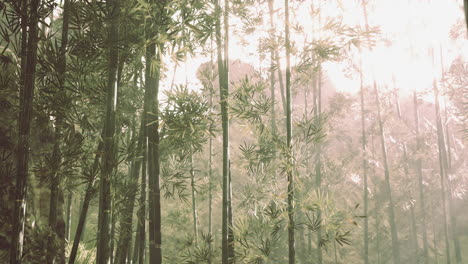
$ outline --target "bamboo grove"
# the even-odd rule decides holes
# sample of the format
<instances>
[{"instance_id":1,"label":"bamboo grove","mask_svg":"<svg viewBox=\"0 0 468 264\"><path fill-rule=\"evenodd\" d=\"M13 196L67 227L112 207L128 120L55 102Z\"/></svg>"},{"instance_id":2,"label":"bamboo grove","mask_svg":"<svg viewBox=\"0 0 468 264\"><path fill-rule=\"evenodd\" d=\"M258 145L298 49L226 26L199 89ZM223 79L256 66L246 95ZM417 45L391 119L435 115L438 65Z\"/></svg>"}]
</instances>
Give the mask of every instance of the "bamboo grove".
<instances>
[{"instance_id":1,"label":"bamboo grove","mask_svg":"<svg viewBox=\"0 0 468 264\"><path fill-rule=\"evenodd\" d=\"M389 1L377 0L324 1L316 0L0 0L0 263L103 264L150 263L311 263L318 264L359 263L462 264L468 262L468 122L468 25L468 1L418 0L391 2L401 10L390 9ZM432 28L424 27L442 7L453 16L440 16Z\"/></svg>"}]
</instances>

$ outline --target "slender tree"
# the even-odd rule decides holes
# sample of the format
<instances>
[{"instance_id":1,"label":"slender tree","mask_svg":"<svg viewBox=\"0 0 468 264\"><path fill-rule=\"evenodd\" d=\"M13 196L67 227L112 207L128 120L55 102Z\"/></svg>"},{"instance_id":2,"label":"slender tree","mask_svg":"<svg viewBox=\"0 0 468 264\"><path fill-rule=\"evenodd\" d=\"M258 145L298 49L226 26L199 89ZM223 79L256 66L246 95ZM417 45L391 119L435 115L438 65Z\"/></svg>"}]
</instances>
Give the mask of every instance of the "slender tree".
<instances>
[{"instance_id":1,"label":"slender tree","mask_svg":"<svg viewBox=\"0 0 468 264\"><path fill-rule=\"evenodd\" d=\"M412 261L418 264L419 260L418 252L419 250L417 235L417 231L415 214L414 205L410 205L411 238L411 242L413 249L413 257ZM407 146L405 141L401 142L402 147L403 161L403 165L404 175L405 179L410 186L408 190L407 194L410 200L412 200L413 196L411 188L411 179L409 175L409 159L407 153ZM395 91L395 103L397 112L397 116L400 121L403 122L400 106L399 100L398 91Z\"/></svg>"},{"instance_id":2,"label":"slender tree","mask_svg":"<svg viewBox=\"0 0 468 264\"><path fill-rule=\"evenodd\" d=\"M438 151L439 165L440 182L441 188L441 200L443 211L443 223L445 243L446 261L447 264L451 264L450 250L449 233L449 229L447 219L448 215L447 204L447 198L446 175L447 169L446 158L446 154L442 124L440 112L439 97L439 93L436 80L433 80L433 87L435 103L435 113L437 132Z\"/></svg>"},{"instance_id":3,"label":"slender tree","mask_svg":"<svg viewBox=\"0 0 468 264\"><path fill-rule=\"evenodd\" d=\"M127 261L128 252L130 251L130 243L132 235L132 221L135 201L136 195L136 188L133 187L138 182L139 174L141 166L142 161L141 156L137 156L136 160L130 161L129 170L129 178L131 183L129 196L126 198L123 210L122 209L121 215L122 215L120 223L120 233L119 240L117 246L118 250L117 250L115 259L114 263L119 264L125 264ZM141 153L144 138L142 133L145 128L143 125L141 125L138 137L138 141L137 146L136 153Z\"/></svg>"},{"instance_id":4,"label":"slender tree","mask_svg":"<svg viewBox=\"0 0 468 264\"><path fill-rule=\"evenodd\" d=\"M422 162L419 156L416 160L416 165L415 163L418 179L418 190L421 214L421 220L423 240L423 263L428 263L429 259L428 254L428 244L427 231L425 206L426 206L425 202L424 189L423 179ZM421 147L421 142L419 124L419 119L418 100L416 90L413 93L413 98L414 118L415 122L416 142L416 152L420 153Z\"/></svg>"},{"instance_id":5,"label":"slender tree","mask_svg":"<svg viewBox=\"0 0 468 264\"><path fill-rule=\"evenodd\" d=\"M156 44L156 37L158 36L159 24L162 22L166 12L165 8L166 2L159 2L152 0L149 2L157 9L152 11L157 13L159 17L155 19L156 24L146 23L146 32L147 44L146 48L145 85L145 107L144 105L146 133L148 145L148 154L147 159L148 173L149 195L149 263L162 264L161 235L161 208L160 181L159 123L159 103L158 98L161 60L163 45L162 43Z\"/></svg>"},{"instance_id":6,"label":"slender tree","mask_svg":"<svg viewBox=\"0 0 468 264\"><path fill-rule=\"evenodd\" d=\"M58 237L61 238L63 246L62 251L65 251L65 236L66 231L59 227L57 220L58 215L57 210L59 196L63 196L62 190L60 188L61 175L59 175L60 171L60 166L62 158L60 148L62 135L63 115L57 108L55 115L55 135L53 151L53 159L56 165L52 167L54 169L51 181L50 190L49 221L49 228L57 232ZM67 64L66 55L68 40L69 16L70 11L69 9L70 2L69 0L65 0L63 6L63 17L60 53L58 63L58 90L56 93L57 104L64 94L65 84L66 62ZM53 236L49 236L48 246L47 261L49 263L54 263L56 249L53 248ZM64 263L65 259L63 258L59 263ZM65 232L62 234L59 232Z\"/></svg>"},{"instance_id":7,"label":"slender tree","mask_svg":"<svg viewBox=\"0 0 468 264\"><path fill-rule=\"evenodd\" d=\"M26 220L26 199L27 189L28 167L30 132L30 125L32 117L33 105L33 98L35 86L35 77L37 58L38 28L40 0L22 0L21 10L23 18L21 21L22 34L21 49L26 56L22 56L21 65L21 76L24 80L20 88L20 100L18 124L18 138L16 154L16 174L15 197L15 203L13 219L13 228L10 251L10 264L21 264L21 260L24 241L24 235ZM27 28L27 35L25 31Z\"/></svg>"},{"instance_id":8,"label":"slender tree","mask_svg":"<svg viewBox=\"0 0 468 264\"><path fill-rule=\"evenodd\" d=\"M292 117L291 94L291 80L290 57L291 50L289 24L289 1L285 0L285 34L286 56L286 121L287 143L287 155L289 167L287 171L288 191L288 237L289 259L290 264L295 264L295 239L294 232L295 228L294 217L294 176L293 172L292 137Z\"/></svg>"},{"instance_id":9,"label":"slender tree","mask_svg":"<svg viewBox=\"0 0 468 264\"><path fill-rule=\"evenodd\" d=\"M104 152L102 160L102 167L100 183L99 200L98 228L97 253L96 262L99 264L109 264L112 252L110 251L111 229L111 217L112 213L111 202L111 179L114 169L114 144L115 122L117 87L118 54L119 50L118 46L119 34L120 0L107 1L109 16L108 29L108 74L107 87L106 110L106 116L104 126Z\"/></svg>"},{"instance_id":10,"label":"slender tree","mask_svg":"<svg viewBox=\"0 0 468 264\"><path fill-rule=\"evenodd\" d=\"M222 119L222 134L223 142L222 146L223 150L222 177L223 186L222 197L222 263L225 264L231 263L232 260L229 259L231 249L228 242L229 224L229 194L230 188L229 183L229 165L230 161L229 144L229 128L228 105L229 88L228 86L229 82L228 69L228 57L226 53L227 49L224 50L224 58L223 55L223 47L226 48L228 40L228 29L228 25L225 25L224 45L222 44L221 25L221 15L222 11L219 0L216 0L216 34L217 56L218 72L220 91L221 121ZM224 13L224 21L226 24L228 14ZM228 4L228 0L225 0L224 5Z\"/></svg>"},{"instance_id":11,"label":"slender tree","mask_svg":"<svg viewBox=\"0 0 468 264\"><path fill-rule=\"evenodd\" d=\"M368 179L367 170L368 166L367 157L367 146L366 131L365 116L364 93L364 88L363 79L362 66L360 72L360 91L361 113L361 127L362 161L363 183L363 187L364 195L363 193L364 207L364 241L364 264L369 264L369 227L368 204L369 204L368 197Z\"/></svg>"},{"instance_id":12,"label":"slender tree","mask_svg":"<svg viewBox=\"0 0 468 264\"><path fill-rule=\"evenodd\" d=\"M85 190L85 194L81 208L78 221L73 243L72 247L70 251L69 260L68 264L74 264L77 256L79 244L83 236L84 231L85 227L88 210L94 193L95 177L99 169L100 154L96 154L92 165L91 170L89 173L89 177L87 180L87 184ZM100 141L97 148L97 153L102 153L104 149L104 142Z\"/></svg>"},{"instance_id":13,"label":"slender tree","mask_svg":"<svg viewBox=\"0 0 468 264\"><path fill-rule=\"evenodd\" d=\"M388 210L389 219L391 231L393 263L396 264L400 264L400 254L398 237L398 233L396 223L394 203L392 195L390 180L390 171L388 161L386 144L383 123L381 115L381 109L380 104L379 93L377 87L376 81L374 81L374 86L375 98L377 107L378 119L378 126L381 142L381 147L384 169L385 181L384 183L385 193L389 203Z\"/></svg>"}]
</instances>

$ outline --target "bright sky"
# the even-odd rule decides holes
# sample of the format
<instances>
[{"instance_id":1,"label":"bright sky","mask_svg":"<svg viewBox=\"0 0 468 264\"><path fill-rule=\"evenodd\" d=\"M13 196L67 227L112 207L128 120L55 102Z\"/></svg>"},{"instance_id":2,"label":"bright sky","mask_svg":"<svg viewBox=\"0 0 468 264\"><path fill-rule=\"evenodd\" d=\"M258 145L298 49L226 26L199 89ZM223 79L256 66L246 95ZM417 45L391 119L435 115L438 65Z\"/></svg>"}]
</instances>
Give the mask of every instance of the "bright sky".
<instances>
[{"instance_id":1,"label":"bright sky","mask_svg":"<svg viewBox=\"0 0 468 264\"><path fill-rule=\"evenodd\" d=\"M432 84L433 76L441 77L441 57L446 70L456 57L461 56L468 60L468 39L464 38L456 40L450 39L450 32L454 25L463 21L462 0L368 0L368 18L370 26L380 26L381 33L380 38L390 41L389 45L380 40L372 51L364 51L362 57L365 76L374 76L382 84L392 85L392 78L394 78L402 96L411 94L414 89L420 90L427 89ZM296 46L300 47L306 37L309 41L317 27L318 17L310 16L311 4L314 2L316 9L320 2L321 22L327 17L339 18L349 26L364 25L363 9L360 0L348 0L320 1L313 1L291 2L291 13L292 24L300 23L304 28L304 33L292 33L292 39L296 42ZM258 39L267 34L268 24L268 11L266 3L259 12L264 12L264 26L252 35L244 36L248 45L241 47L239 38L231 33L230 40L230 58L252 64L257 68L261 65L265 69L270 64L267 59L261 64L257 51ZM324 65L324 69L328 78L339 91L356 92L359 88L358 74L346 76L345 71L348 66L344 63L331 62ZM187 77L192 88L196 89L201 86L196 77L198 67L210 59L197 55L187 60L188 66L180 65L177 70L175 77L175 83L184 83ZM284 0L275 0L275 9L282 8L276 15L277 32L282 31L284 27L283 16ZM168 65L167 79L162 83L164 90L169 87L174 74L173 65ZM240 20L231 17L230 24L232 29L240 28ZM430 48L434 49L434 62L430 52ZM358 64L359 56L356 56L354 63ZM285 64L284 57L281 62L283 68ZM366 83L370 82L372 78L366 78ZM293 66L295 62L294 56L292 62Z\"/></svg>"}]
</instances>

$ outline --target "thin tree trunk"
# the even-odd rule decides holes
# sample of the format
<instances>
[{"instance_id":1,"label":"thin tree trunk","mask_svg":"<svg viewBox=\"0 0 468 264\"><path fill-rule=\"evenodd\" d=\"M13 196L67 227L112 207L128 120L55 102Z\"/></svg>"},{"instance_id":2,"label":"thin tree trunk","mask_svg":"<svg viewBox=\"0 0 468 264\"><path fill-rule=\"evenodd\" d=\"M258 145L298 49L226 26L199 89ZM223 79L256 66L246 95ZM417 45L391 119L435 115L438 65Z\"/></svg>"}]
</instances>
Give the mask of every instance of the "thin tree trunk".
<instances>
[{"instance_id":1,"label":"thin tree trunk","mask_svg":"<svg viewBox=\"0 0 468 264\"><path fill-rule=\"evenodd\" d=\"M317 143L317 148L315 160L316 183L316 187L320 192L321 188L322 177L321 158L322 152L321 145ZM315 94L315 108L314 110L316 118L320 118L321 112L321 92L322 88L321 83L321 69L318 70L316 82L317 81ZM322 249L320 245L322 240L322 230L319 228L317 231L317 250L318 264L322 264L323 260L323 254ZM317 211L318 218L321 219L322 212L321 212L320 207ZM319 65L321 64L319 61Z\"/></svg>"},{"instance_id":2,"label":"thin tree trunk","mask_svg":"<svg viewBox=\"0 0 468 264\"><path fill-rule=\"evenodd\" d=\"M438 247L437 240L438 242L437 235L437 225L435 215L435 211L433 202L431 200L431 211L432 215L431 220L432 223L433 237L434 255L436 264L439 264L439 258ZM433 172L431 176L435 176Z\"/></svg>"},{"instance_id":3,"label":"thin tree trunk","mask_svg":"<svg viewBox=\"0 0 468 264\"><path fill-rule=\"evenodd\" d=\"M288 163L292 168L293 164L293 159L292 132L292 117L291 94L291 81L290 58L291 47L290 43L289 20L289 0L285 0L285 33L286 55L286 121L287 143L287 152ZM293 169L289 168L287 172L288 188L288 238L289 260L289 264L295 264L295 237L294 232L295 228L294 217L294 178Z\"/></svg>"},{"instance_id":4,"label":"thin tree trunk","mask_svg":"<svg viewBox=\"0 0 468 264\"><path fill-rule=\"evenodd\" d=\"M426 216L425 207L424 186L423 181L422 162L418 155L416 162L416 167L418 178L418 187L420 203L421 211L421 220L423 240L423 264L427 264L429 260L428 251L428 240L427 235ZM416 152L419 153L421 148L421 141L419 129L419 115L417 97L416 90L413 93L414 117L415 121L416 141Z\"/></svg>"},{"instance_id":5,"label":"thin tree trunk","mask_svg":"<svg viewBox=\"0 0 468 264\"><path fill-rule=\"evenodd\" d=\"M448 215L450 223L450 230L452 235L454 251L455 251L455 260L457 264L462 264L462 257L461 253L459 236L458 232L457 223L457 217L454 213L454 208L452 194L453 196L451 182L448 175L452 173L451 157L451 153L450 142L448 116L447 107L445 107L445 126L441 125L441 129L444 140L442 142L443 144L445 165L446 171L445 171L447 183L448 201ZM440 55L441 67L442 79L445 74L443 53L442 50L442 45L440 45Z\"/></svg>"},{"instance_id":6,"label":"thin tree trunk","mask_svg":"<svg viewBox=\"0 0 468 264\"><path fill-rule=\"evenodd\" d=\"M411 231L411 235L413 250L413 254L414 259L412 261L415 263L419 263L419 249L417 237L417 232L415 214L413 205L410 205L410 213ZM404 166L403 164L404 170L404 175L407 182L410 187L411 185L411 180L409 174L409 159L407 153L407 147L405 142L403 140L402 145L403 156ZM395 92L395 99L397 111L397 115L400 122L403 122L400 107L398 92ZM409 188L408 193L409 199L411 200L413 199L412 190Z\"/></svg>"},{"instance_id":7,"label":"thin tree trunk","mask_svg":"<svg viewBox=\"0 0 468 264\"><path fill-rule=\"evenodd\" d=\"M394 202L392 196L391 186L390 181L390 174L388 162L386 144L384 134L383 121L382 123L379 95L376 82L374 80L374 89L375 93L378 116L379 133L380 133L382 153L384 166L385 184L385 191L389 204L388 208L389 220L391 229L392 245L392 250L393 260L394 264L400 264L400 253L399 248L398 233L396 223L394 208Z\"/></svg>"},{"instance_id":8,"label":"thin tree trunk","mask_svg":"<svg viewBox=\"0 0 468 264\"><path fill-rule=\"evenodd\" d=\"M368 213L368 187L367 166L368 168L367 161L367 144L366 135L365 116L364 93L363 75L361 66L360 75L360 90L361 112L361 129L362 159L363 181L364 181L363 185L364 193L363 197L364 201L364 234L364 264L369 264L369 250L368 229L369 218Z\"/></svg>"},{"instance_id":9,"label":"thin tree trunk","mask_svg":"<svg viewBox=\"0 0 468 264\"><path fill-rule=\"evenodd\" d=\"M229 131L229 119L228 112L229 107L228 103L229 93L229 13L231 12L229 4L231 0L224 0L224 34L225 39L224 44L224 64L225 75L225 99L226 105L225 111L226 117L227 131ZM227 189L228 195L227 200L228 212L228 225L227 229L228 233L228 263L235 263L234 235L233 228L233 218L232 195L232 183L231 162L229 153L228 154L228 173ZM228 132L226 137L227 141L227 151L229 152L229 132Z\"/></svg>"},{"instance_id":10,"label":"thin tree trunk","mask_svg":"<svg viewBox=\"0 0 468 264\"><path fill-rule=\"evenodd\" d=\"M213 138L210 132L209 139L209 165L208 163L209 169L208 174L209 180L208 178L209 183L208 198L208 235L214 237L212 233L212 203L213 197L212 193L213 189L213 180L212 176L213 172L213 164L212 160L213 156ZM211 37L210 62L210 79L209 104L210 110L213 106L213 95L214 89L213 91L214 69L214 63L212 47L213 45L213 40ZM211 241L208 245L209 249L208 264L211 264L212 254L212 244Z\"/></svg>"},{"instance_id":11,"label":"thin tree trunk","mask_svg":"<svg viewBox=\"0 0 468 264\"><path fill-rule=\"evenodd\" d=\"M375 251L377 254L377 264L381 263L380 236L381 232L380 231L380 221L379 214L381 206L380 200L378 196L376 194L375 199L375 208L373 216L375 220L376 236ZM371 159L375 161L375 143L374 136L371 132L370 134L371 138ZM370 167L372 168L371 173L372 178L375 179L376 177L375 164ZM377 184L375 184L374 187L375 190L374 193L377 194L379 193Z\"/></svg>"},{"instance_id":12,"label":"thin tree trunk","mask_svg":"<svg viewBox=\"0 0 468 264\"><path fill-rule=\"evenodd\" d=\"M138 229L136 240L138 240L138 246L134 252L134 259L133 263L143 264L145 259L146 237L146 214L147 178L148 180L147 171L147 142L146 129L144 129L143 132L142 158L141 181L140 198L139 202L140 206L138 213L138 226L137 231Z\"/></svg>"},{"instance_id":13,"label":"thin tree trunk","mask_svg":"<svg viewBox=\"0 0 468 264\"><path fill-rule=\"evenodd\" d=\"M33 105L33 99L35 84L35 74L37 58L38 26L39 16L38 12L40 4L40 0L31 0L30 3L28 22L28 37L27 42L22 40L22 45L27 44L27 48L21 47L22 51L26 51L26 61L21 60L21 69L23 81L20 92L20 101L18 125L18 139L16 157L16 166L15 203L13 219L13 228L10 251L10 264L21 263L24 238L24 232L26 221L26 204L29 152L30 130L30 125L32 117ZM27 12L27 1L23 0L23 8L21 12ZM23 31L22 36L24 40L25 34ZM22 22L26 22L24 18Z\"/></svg>"},{"instance_id":14,"label":"thin tree trunk","mask_svg":"<svg viewBox=\"0 0 468 264\"><path fill-rule=\"evenodd\" d=\"M284 91L285 91L281 66L280 62L279 53L278 49L275 49L275 54L276 66L278 74L278 80L280 87L280 93L282 102L283 110L283 114L285 114L287 109L285 96Z\"/></svg>"},{"instance_id":15,"label":"thin tree trunk","mask_svg":"<svg viewBox=\"0 0 468 264\"><path fill-rule=\"evenodd\" d=\"M163 45L156 46L156 44L153 40L157 33L153 27L154 25L146 24L146 36L149 43L146 48L145 90L145 118L146 134L148 141L148 153L149 199L149 258L150 263L158 264L162 263L161 238L161 218L160 173L159 140L159 104L158 97L159 89L160 67ZM151 3L156 4L153 0Z\"/></svg>"},{"instance_id":16,"label":"thin tree trunk","mask_svg":"<svg viewBox=\"0 0 468 264\"><path fill-rule=\"evenodd\" d=\"M196 198L195 181L195 177L193 165L193 152L190 156L190 166L191 186L192 206L193 229L195 242L196 243L198 243L198 226L197 221L198 223L197 214Z\"/></svg>"},{"instance_id":17,"label":"thin tree trunk","mask_svg":"<svg viewBox=\"0 0 468 264\"><path fill-rule=\"evenodd\" d=\"M447 184L449 196L448 198L449 208L449 214L453 243L454 241L455 259L457 264L462 264L462 256L461 252L458 227L457 218L456 214L454 213L455 207L454 209L452 194L453 196L452 186L449 178L447 176ZM447 123L445 132L446 134L447 150L446 154L447 158L447 168L448 174L452 173L451 153L450 140L450 136L448 128L448 124Z\"/></svg>"},{"instance_id":18,"label":"thin tree trunk","mask_svg":"<svg viewBox=\"0 0 468 264\"><path fill-rule=\"evenodd\" d=\"M60 191L60 184L62 175L59 175L61 160L62 160L60 148L63 120L63 114L56 110L55 116L56 120L55 125L55 135L53 153L53 158L54 164L50 190L49 221L49 229L57 234L57 238L65 238L65 234L60 232L66 231L58 227L57 218L59 215L62 223L63 221L62 214L57 214L58 200L59 196L63 194L61 189ZM66 53L68 42L69 12L69 0L64 0L63 11L62 36L60 51L60 55L57 70L58 68L58 83L59 85L57 93L55 97L58 103L63 96L65 87L66 59ZM49 236L48 241L47 263L54 263L55 258L58 256L57 251L65 251L65 239L61 242L62 246L61 249L54 249L53 236ZM60 263L64 263L65 260L61 258Z\"/></svg>"},{"instance_id":19,"label":"thin tree trunk","mask_svg":"<svg viewBox=\"0 0 468 264\"><path fill-rule=\"evenodd\" d=\"M275 137L277 132L275 131L277 130L276 125L276 115L275 106L276 102L275 87L275 49L272 48L270 51L270 71L269 69L270 75L270 97L272 101L271 114L271 129L273 137ZM273 0L268 0L269 13L270 25L270 38L273 39L275 35L273 17ZM276 157L276 148L274 151L274 160Z\"/></svg>"},{"instance_id":20,"label":"thin tree trunk","mask_svg":"<svg viewBox=\"0 0 468 264\"><path fill-rule=\"evenodd\" d=\"M445 241L446 263L451 264L450 251L449 234L449 229L447 221L447 215L446 196L447 194L445 185L447 168L446 159L445 147L442 123L440 114L439 97L437 85L436 81L434 79L433 85L435 101L435 114L437 130L438 146L438 152L440 172L441 195L441 199L443 211L443 215L444 235Z\"/></svg>"},{"instance_id":21,"label":"thin tree trunk","mask_svg":"<svg viewBox=\"0 0 468 264\"><path fill-rule=\"evenodd\" d=\"M218 71L220 91L220 97L221 113L223 137L223 173L222 180L223 178L222 205L222 263L225 264L231 263L229 256L231 255L228 235L229 231L228 223L229 221L229 193L230 189L229 182L229 128L228 105L227 99L229 95L228 56L226 53L226 49L228 40L228 25L225 25L224 47L225 49L224 60L223 57L223 50L221 30L221 16L222 10L220 6L220 0L216 0L216 33L217 55ZM224 21L226 24L228 14L224 14ZM225 5L227 4L227 0L225 0Z\"/></svg>"},{"instance_id":22,"label":"thin tree trunk","mask_svg":"<svg viewBox=\"0 0 468 264\"><path fill-rule=\"evenodd\" d=\"M72 200L73 196L72 192L69 192L67 196L66 213L66 222L65 237L67 241L70 241L70 234L72 219Z\"/></svg>"},{"instance_id":23,"label":"thin tree trunk","mask_svg":"<svg viewBox=\"0 0 468 264\"><path fill-rule=\"evenodd\" d=\"M130 194L125 200L127 201L122 212L122 218L120 222L120 233L118 245L116 254L115 263L120 264L125 264L130 250L130 243L132 235L132 224L134 207L135 203L136 193L136 188L132 187ZM142 164L141 156L137 156L131 163L129 174L130 179L135 185L138 183L140 168ZM143 138L144 133L143 132L145 128L143 124L143 118L140 126L136 153L140 154L142 150L143 143L144 137ZM138 240L136 237L136 241Z\"/></svg>"},{"instance_id":24,"label":"thin tree trunk","mask_svg":"<svg viewBox=\"0 0 468 264\"><path fill-rule=\"evenodd\" d=\"M87 214L89 207L94 191L95 174L98 173L100 157L99 153L103 152L104 148L104 142L100 141L97 148L97 153L94 158L94 160L86 188L85 195L82 205L76 230L72 247L69 258L69 264L74 264L78 250L79 243L80 243L85 226Z\"/></svg>"},{"instance_id":25,"label":"thin tree trunk","mask_svg":"<svg viewBox=\"0 0 468 264\"><path fill-rule=\"evenodd\" d=\"M120 11L120 0L108 1L109 19L109 23L108 40L109 44L108 51L108 78L107 87L106 110L106 117L104 127L104 153L102 163L101 179L100 180L98 226L96 263L101 264L108 264L111 257L111 224L112 219L111 194L111 177L113 173L115 165L114 155L114 145L116 101L117 90L118 52L119 52L118 45L119 21Z\"/></svg>"}]
</instances>

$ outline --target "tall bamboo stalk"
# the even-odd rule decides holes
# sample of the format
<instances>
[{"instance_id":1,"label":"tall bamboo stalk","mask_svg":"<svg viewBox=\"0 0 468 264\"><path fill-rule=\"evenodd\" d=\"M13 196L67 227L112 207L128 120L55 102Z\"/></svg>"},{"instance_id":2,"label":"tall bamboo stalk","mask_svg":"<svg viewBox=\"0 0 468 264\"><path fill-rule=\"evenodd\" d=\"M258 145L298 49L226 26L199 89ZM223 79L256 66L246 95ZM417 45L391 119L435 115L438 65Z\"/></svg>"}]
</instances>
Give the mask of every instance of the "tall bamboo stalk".
<instances>
[{"instance_id":1,"label":"tall bamboo stalk","mask_svg":"<svg viewBox=\"0 0 468 264\"><path fill-rule=\"evenodd\" d=\"M391 187L390 180L390 172L388 162L387 151L385 139L383 123L381 115L381 111L379 95L376 82L374 80L374 86L375 98L377 107L378 119L378 124L381 141L381 148L383 160L384 168L385 182L384 186L386 195L389 203L388 209L389 219L391 230L392 246L393 264L400 264L400 253L399 246L398 233L395 216L394 208L394 204Z\"/></svg>"},{"instance_id":2,"label":"tall bamboo stalk","mask_svg":"<svg viewBox=\"0 0 468 264\"><path fill-rule=\"evenodd\" d=\"M24 232L26 221L26 197L27 189L28 167L30 132L30 125L32 117L33 105L33 98L35 86L35 74L37 59L38 28L40 0L30 0L29 13L27 7L28 1L23 0L21 9L22 15L22 45L21 49L26 54L21 61L21 76L23 79L20 89L20 100L18 126L18 138L16 156L16 167L15 202L13 221L13 228L10 251L10 264L20 264L21 262L24 238ZM27 41L25 40L26 34L26 28L28 28Z\"/></svg>"},{"instance_id":3,"label":"tall bamboo stalk","mask_svg":"<svg viewBox=\"0 0 468 264\"><path fill-rule=\"evenodd\" d=\"M291 50L289 24L289 0L285 0L285 33L286 55L286 122L287 142L287 146L288 154L287 152L288 163L291 167L287 170L288 190L288 238L289 260L289 264L295 264L295 237L294 233L295 229L294 216L294 176L292 167L293 163L292 147L292 117L291 94L291 80L290 57Z\"/></svg>"},{"instance_id":4,"label":"tall bamboo stalk","mask_svg":"<svg viewBox=\"0 0 468 264\"><path fill-rule=\"evenodd\" d=\"M107 1L109 11L108 52L108 78L107 82L106 115L104 127L104 152L102 160L102 168L100 180L98 226L96 263L101 264L108 264L111 257L111 217L112 213L111 200L111 177L113 173L115 165L114 142L117 92L118 80L117 82L118 60L118 56L119 50L118 46L119 34L120 8L120 0Z\"/></svg>"},{"instance_id":5,"label":"tall bamboo stalk","mask_svg":"<svg viewBox=\"0 0 468 264\"><path fill-rule=\"evenodd\" d=\"M427 264L429 260L428 253L428 246L429 248L428 241L427 233L426 216L426 211L425 213L426 208L424 192L423 176L422 167L422 163L421 159L418 154L416 162L416 169L418 177L418 190L420 203L422 232L423 238L423 263ZM416 137L416 152L419 154L421 147L421 142L419 126L419 115L417 94L415 90L413 93L413 104L415 125Z\"/></svg>"}]
</instances>

